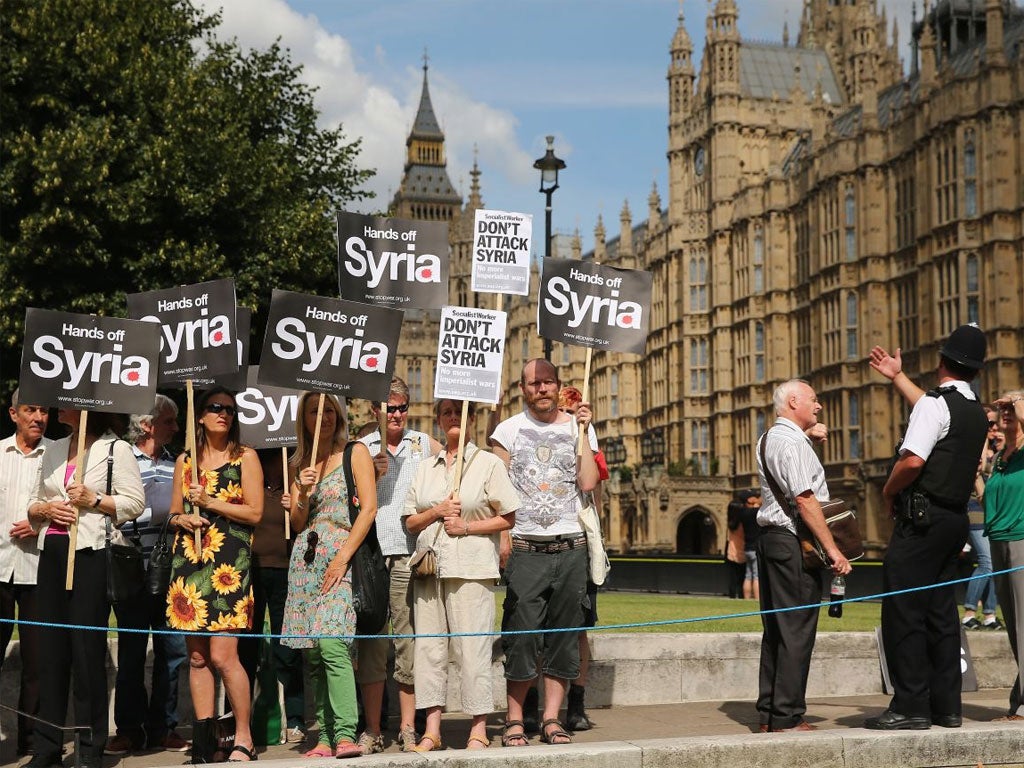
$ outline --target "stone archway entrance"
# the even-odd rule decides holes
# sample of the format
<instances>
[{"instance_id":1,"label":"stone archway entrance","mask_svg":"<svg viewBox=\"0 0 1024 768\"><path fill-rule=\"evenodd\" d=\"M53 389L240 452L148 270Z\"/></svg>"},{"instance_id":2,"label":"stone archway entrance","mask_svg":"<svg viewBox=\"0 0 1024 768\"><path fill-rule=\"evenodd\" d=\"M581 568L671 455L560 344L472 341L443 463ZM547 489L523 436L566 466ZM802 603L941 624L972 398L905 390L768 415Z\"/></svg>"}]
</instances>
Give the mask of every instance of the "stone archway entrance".
<instances>
[{"instance_id":1,"label":"stone archway entrance","mask_svg":"<svg viewBox=\"0 0 1024 768\"><path fill-rule=\"evenodd\" d=\"M677 526L676 537L676 554L685 555L709 555L715 553L718 548L718 535L717 526L713 517L709 511L701 507L693 507L684 512Z\"/></svg>"}]
</instances>

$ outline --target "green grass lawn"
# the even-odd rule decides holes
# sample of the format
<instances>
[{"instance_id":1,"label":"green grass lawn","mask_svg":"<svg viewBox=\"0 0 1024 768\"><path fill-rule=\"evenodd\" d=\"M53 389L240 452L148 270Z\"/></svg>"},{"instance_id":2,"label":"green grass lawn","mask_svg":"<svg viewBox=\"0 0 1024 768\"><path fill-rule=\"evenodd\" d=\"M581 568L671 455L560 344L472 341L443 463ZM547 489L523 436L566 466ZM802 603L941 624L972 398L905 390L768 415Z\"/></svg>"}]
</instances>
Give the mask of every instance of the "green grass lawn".
<instances>
[{"instance_id":1,"label":"green grass lawn","mask_svg":"<svg viewBox=\"0 0 1024 768\"><path fill-rule=\"evenodd\" d=\"M617 632L761 632L761 622L757 602L753 600L734 600L723 597L621 592L600 592L598 598L599 626L653 622L674 622L652 626L606 630ZM844 603L844 616L840 619L829 618L826 605L820 608L818 631L872 631L879 625L881 605L877 602Z\"/></svg>"},{"instance_id":2,"label":"green grass lawn","mask_svg":"<svg viewBox=\"0 0 1024 768\"><path fill-rule=\"evenodd\" d=\"M752 600L733 600L722 597L609 591L599 593L598 602L599 625L597 631L603 626L655 622L672 622L650 626L602 630L612 632L761 632L761 620L757 614L758 604ZM823 632L846 631L873 631L880 623L880 602L855 602L844 604L844 616L840 619L829 618L825 605L820 609L818 630ZM505 590L497 590L496 595L496 629L500 627L501 610ZM109 626L117 626L112 612Z\"/></svg>"}]
</instances>

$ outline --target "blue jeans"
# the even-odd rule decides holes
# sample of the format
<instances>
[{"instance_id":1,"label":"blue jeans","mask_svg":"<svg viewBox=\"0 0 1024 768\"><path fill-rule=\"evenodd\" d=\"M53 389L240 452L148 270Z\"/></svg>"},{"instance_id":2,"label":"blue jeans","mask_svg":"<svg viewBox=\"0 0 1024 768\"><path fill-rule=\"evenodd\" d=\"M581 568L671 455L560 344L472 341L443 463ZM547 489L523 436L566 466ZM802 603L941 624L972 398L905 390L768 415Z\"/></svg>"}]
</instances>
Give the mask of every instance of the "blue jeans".
<instances>
[{"instance_id":1,"label":"blue jeans","mask_svg":"<svg viewBox=\"0 0 1024 768\"><path fill-rule=\"evenodd\" d=\"M128 736L137 746L156 746L178 723L177 709L179 672L187 657L184 636L179 634L153 634L154 657L151 690L148 696L145 684L145 667L149 634L145 632L131 632L118 635L118 665L115 689L114 716L117 734ZM145 594L130 602L114 605L114 611L120 628L167 630L165 596L152 596Z\"/></svg>"},{"instance_id":2,"label":"blue jeans","mask_svg":"<svg viewBox=\"0 0 1024 768\"><path fill-rule=\"evenodd\" d=\"M976 611L978 603L983 600L983 606L982 611L984 615L994 615L997 607L997 597L994 583L990 575L993 571L990 544L981 526L976 527L972 525L969 534L969 542L977 560L977 566L973 573L974 578L968 582L964 606L968 610Z\"/></svg>"}]
</instances>

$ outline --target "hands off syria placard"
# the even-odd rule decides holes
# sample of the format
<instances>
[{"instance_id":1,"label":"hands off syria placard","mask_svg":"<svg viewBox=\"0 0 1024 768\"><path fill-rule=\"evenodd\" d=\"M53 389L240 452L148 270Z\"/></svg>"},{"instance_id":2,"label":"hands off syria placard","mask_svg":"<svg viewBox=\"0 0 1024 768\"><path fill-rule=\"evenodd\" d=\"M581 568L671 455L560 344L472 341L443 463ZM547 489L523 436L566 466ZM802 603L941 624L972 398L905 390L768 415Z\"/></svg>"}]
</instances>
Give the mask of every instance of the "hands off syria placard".
<instances>
[{"instance_id":1,"label":"hands off syria placard","mask_svg":"<svg viewBox=\"0 0 1024 768\"><path fill-rule=\"evenodd\" d=\"M644 354L649 325L647 309L651 304L652 276L649 272L617 268L586 262L551 258L544 260L538 306L538 332L542 337L572 345L638 354Z\"/></svg>"},{"instance_id":2,"label":"hands off syria placard","mask_svg":"<svg viewBox=\"0 0 1024 768\"><path fill-rule=\"evenodd\" d=\"M442 307L437 362L435 368L434 398L438 400L445 398L490 403L498 403L502 393L502 371L506 334L506 313L502 311L478 309L455 306Z\"/></svg>"},{"instance_id":3,"label":"hands off syria placard","mask_svg":"<svg viewBox=\"0 0 1024 768\"><path fill-rule=\"evenodd\" d=\"M235 351L237 334L234 281L230 278L184 286L127 295L128 314L130 318L158 324L161 334L161 354L158 383L162 386L181 384L190 379L210 379L221 373L232 373L238 371L238 359Z\"/></svg>"},{"instance_id":4,"label":"hands off syria placard","mask_svg":"<svg viewBox=\"0 0 1024 768\"><path fill-rule=\"evenodd\" d=\"M387 400L394 368L403 317L403 311L360 303L274 289L259 367L258 382L284 388L310 390L368 399L378 402Z\"/></svg>"},{"instance_id":5,"label":"hands off syria placard","mask_svg":"<svg viewBox=\"0 0 1024 768\"><path fill-rule=\"evenodd\" d=\"M527 295L530 289L530 269L532 226L532 215L519 213L478 209L475 214L472 259L471 290L479 292L500 293Z\"/></svg>"},{"instance_id":6,"label":"hands off syria placard","mask_svg":"<svg viewBox=\"0 0 1024 768\"><path fill-rule=\"evenodd\" d=\"M26 312L19 397L22 402L62 408L127 413L147 413L152 410L156 391L156 367L160 352L160 330L155 324L126 319L69 313L30 308Z\"/></svg>"},{"instance_id":7,"label":"hands off syria placard","mask_svg":"<svg viewBox=\"0 0 1024 768\"><path fill-rule=\"evenodd\" d=\"M259 366L247 366L247 386L240 390L236 396L237 412L242 442L254 448L268 448L293 446L298 442L295 426L301 390L283 388L259 383Z\"/></svg>"},{"instance_id":8,"label":"hands off syria placard","mask_svg":"<svg viewBox=\"0 0 1024 768\"><path fill-rule=\"evenodd\" d=\"M342 299L400 309L418 308L437 309L448 302L449 272L448 223L381 217L343 212L337 215L339 294Z\"/></svg>"}]
</instances>

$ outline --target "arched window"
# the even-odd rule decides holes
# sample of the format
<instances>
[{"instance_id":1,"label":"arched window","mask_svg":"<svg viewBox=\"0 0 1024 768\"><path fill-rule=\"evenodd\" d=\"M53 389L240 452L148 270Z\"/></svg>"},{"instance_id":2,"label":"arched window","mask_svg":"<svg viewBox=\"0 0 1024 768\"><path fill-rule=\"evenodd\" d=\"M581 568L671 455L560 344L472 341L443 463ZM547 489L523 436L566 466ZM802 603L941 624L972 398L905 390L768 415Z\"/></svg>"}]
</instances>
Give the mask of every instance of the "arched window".
<instances>
[{"instance_id":1,"label":"arched window","mask_svg":"<svg viewBox=\"0 0 1024 768\"><path fill-rule=\"evenodd\" d=\"M977 168L976 157L975 134L973 130L966 130L965 135L965 144L963 152L964 182L964 195L965 215L972 217L977 215L978 206L977 201Z\"/></svg>"},{"instance_id":2,"label":"arched window","mask_svg":"<svg viewBox=\"0 0 1024 768\"><path fill-rule=\"evenodd\" d=\"M759 321L755 323L754 332L755 341L754 348L754 380L757 382L763 382L765 378L764 349L765 349L764 330L764 324Z\"/></svg>"},{"instance_id":3,"label":"arched window","mask_svg":"<svg viewBox=\"0 0 1024 768\"><path fill-rule=\"evenodd\" d=\"M967 256L965 268L966 278L966 306L967 322L972 323L979 323L979 267L978 256L972 253Z\"/></svg>"},{"instance_id":4,"label":"arched window","mask_svg":"<svg viewBox=\"0 0 1024 768\"><path fill-rule=\"evenodd\" d=\"M764 289L764 234L762 226L758 225L755 229L752 265L753 293L758 294L763 293Z\"/></svg>"},{"instance_id":5,"label":"arched window","mask_svg":"<svg viewBox=\"0 0 1024 768\"><path fill-rule=\"evenodd\" d=\"M855 293L849 292L846 298L846 354L847 358L854 358L858 357L858 333L857 329L858 323L858 301Z\"/></svg>"},{"instance_id":6,"label":"arched window","mask_svg":"<svg viewBox=\"0 0 1024 768\"><path fill-rule=\"evenodd\" d=\"M857 459L861 458L860 426L859 403L859 396L855 393L848 394L848 421L847 426L849 454L849 459Z\"/></svg>"},{"instance_id":7,"label":"arched window","mask_svg":"<svg viewBox=\"0 0 1024 768\"><path fill-rule=\"evenodd\" d=\"M852 261L856 260L857 255L856 250L856 204L854 188L854 184L847 184L845 188L844 202L845 236L845 260Z\"/></svg>"}]
</instances>

